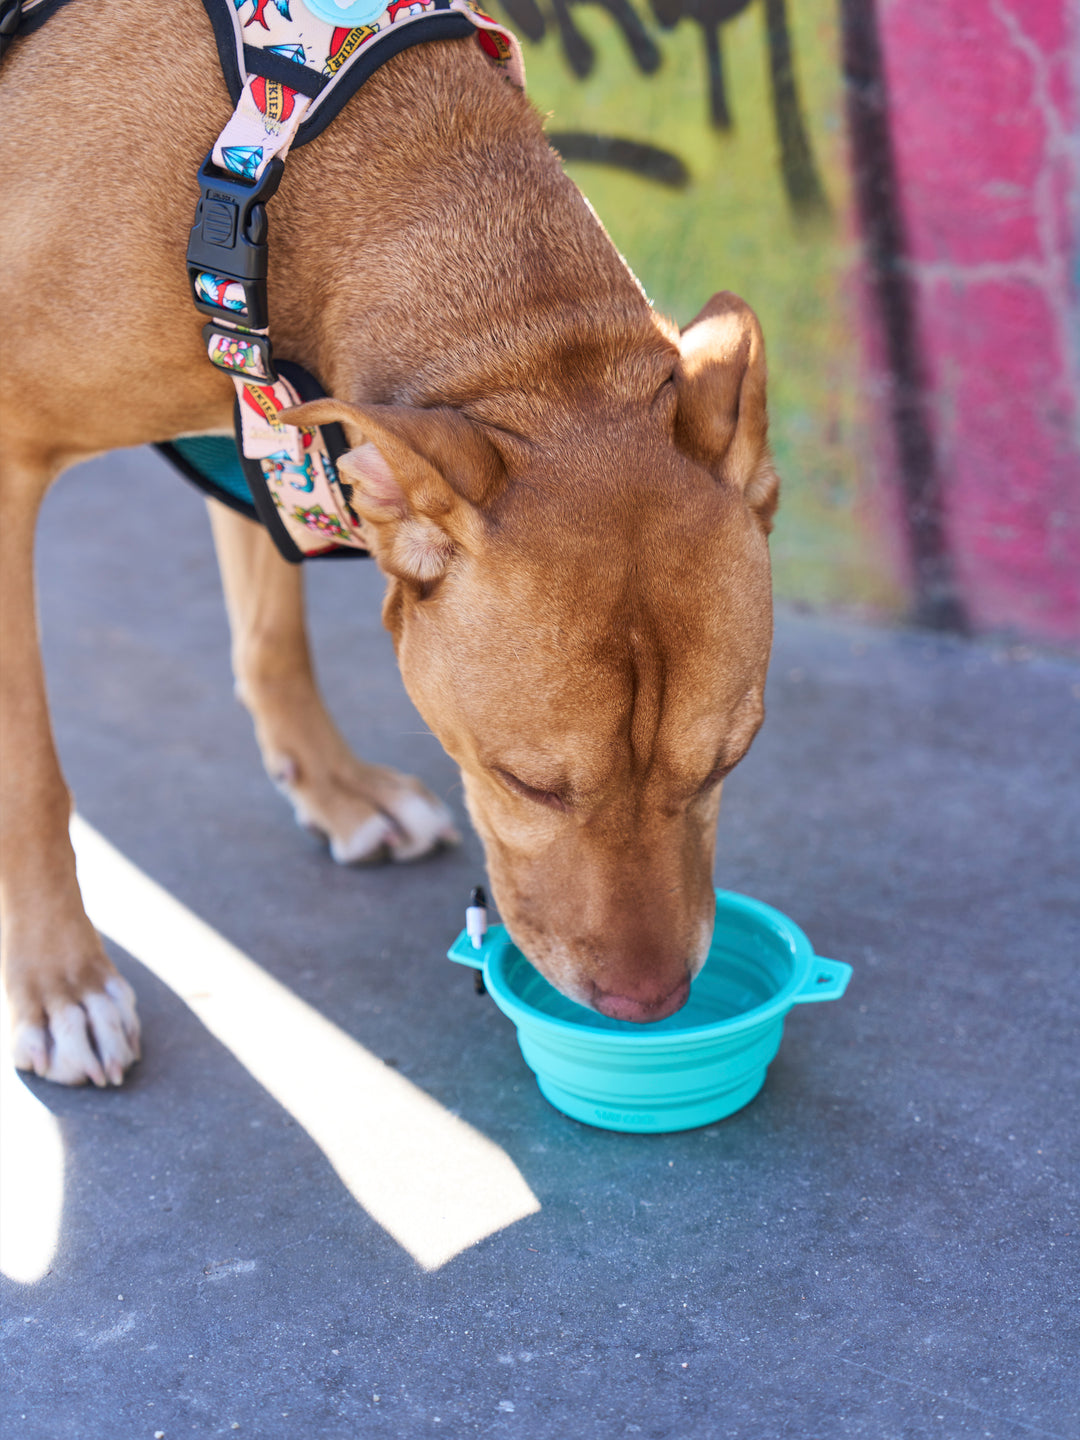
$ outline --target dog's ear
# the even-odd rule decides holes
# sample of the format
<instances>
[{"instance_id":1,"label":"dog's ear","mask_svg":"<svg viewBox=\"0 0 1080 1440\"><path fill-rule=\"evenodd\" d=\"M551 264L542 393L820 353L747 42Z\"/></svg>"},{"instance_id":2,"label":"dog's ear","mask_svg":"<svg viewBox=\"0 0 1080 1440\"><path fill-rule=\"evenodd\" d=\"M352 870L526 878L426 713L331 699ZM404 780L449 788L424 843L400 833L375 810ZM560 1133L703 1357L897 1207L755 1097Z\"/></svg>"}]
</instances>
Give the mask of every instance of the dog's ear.
<instances>
[{"instance_id":1,"label":"dog's ear","mask_svg":"<svg viewBox=\"0 0 1080 1440\"><path fill-rule=\"evenodd\" d=\"M421 586L441 578L458 548L470 549L479 541L482 525L478 509L499 489L505 474L500 456L481 431L460 413L448 408L423 409L406 406L351 406L328 397L284 412L288 424L311 427L335 422L342 425L352 448L336 462L343 481L351 488L350 503L366 525L378 563L388 573Z\"/></svg>"},{"instance_id":2,"label":"dog's ear","mask_svg":"<svg viewBox=\"0 0 1080 1440\"><path fill-rule=\"evenodd\" d=\"M737 488L768 531L777 505L779 485L767 443L766 372L764 343L760 326L751 308L731 292L719 292L681 333L680 357L675 374L677 397L674 441L683 452L707 467L718 479Z\"/></svg>"}]
</instances>

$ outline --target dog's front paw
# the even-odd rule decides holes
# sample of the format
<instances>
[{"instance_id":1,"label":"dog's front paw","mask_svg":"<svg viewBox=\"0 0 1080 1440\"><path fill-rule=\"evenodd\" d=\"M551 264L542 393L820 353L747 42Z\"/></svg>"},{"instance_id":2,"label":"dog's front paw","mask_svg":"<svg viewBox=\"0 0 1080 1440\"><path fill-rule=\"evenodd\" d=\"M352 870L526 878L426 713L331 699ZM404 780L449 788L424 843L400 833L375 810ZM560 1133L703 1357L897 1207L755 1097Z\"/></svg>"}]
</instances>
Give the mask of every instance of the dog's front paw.
<instances>
[{"instance_id":1,"label":"dog's front paw","mask_svg":"<svg viewBox=\"0 0 1080 1440\"><path fill-rule=\"evenodd\" d=\"M270 768L273 781L292 803L297 822L303 827L326 838L333 859L343 865L415 860L446 846L459 843L461 837L446 806L417 780L384 767L370 766L351 758L351 764L335 766L320 776L291 762L281 762Z\"/></svg>"},{"instance_id":2,"label":"dog's front paw","mask_svg":"<svg viewBox=\"0 0 1080 1440\"><path fill-rule=\"evenodd\" d=\"M393 771L385 771L389 792L383 800L384 808L392 818L395 833L389 841L391 858L398 862L412 861L444 847L460 844L461 837L448 808L418 781Z\"/></svg>"},{"instance_id":3,"label":"dog's front paw","mask_svg":"<svg viewBox=\"0 0 1080 1440\"><path fill-rule=\"evenodd\" d=\"M15 1066L61 1084L80 1085L89 1081L98 1086L121 1085L126 1069L140 1058L140 1031L134 992L106 956L97 935L86 921L86 931L72 951L61 945L31 959L26 944L5 956L4 970L12 1028L12 1049Z\"/></svg>"}]
</instances>

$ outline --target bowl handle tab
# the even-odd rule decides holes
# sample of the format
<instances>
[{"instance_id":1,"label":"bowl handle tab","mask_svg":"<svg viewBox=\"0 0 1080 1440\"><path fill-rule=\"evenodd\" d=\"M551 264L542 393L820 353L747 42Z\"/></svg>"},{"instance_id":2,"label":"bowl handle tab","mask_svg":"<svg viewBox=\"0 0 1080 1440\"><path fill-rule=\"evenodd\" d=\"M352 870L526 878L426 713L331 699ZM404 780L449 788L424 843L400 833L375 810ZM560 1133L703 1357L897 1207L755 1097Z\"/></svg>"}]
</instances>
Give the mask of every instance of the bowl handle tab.
<instances>
[{"instance_id":1,"label":"bowl handle tab","mask_svg":"<svg viewBox=\"0 0 1080 1440\"><path fill-rule=\"evenodd\" d=\"M474 947L467 931L463 930L447 952L448 959L467 966L477 970L483 970L486 942L479 950Z\"/></svg>"},{"instance_id":2,"label":"bowl handle tab","mask_svg":"<svg viewBox=\"0 0 1080 1440\"><path fill-rule=\"evenodd\" d=\"M844 994L852 973L852 967L846 963L814 955L813 962L803 985L793 998L794 1003L818 1002L838 999Z\"/></svg>"}]
</instances>

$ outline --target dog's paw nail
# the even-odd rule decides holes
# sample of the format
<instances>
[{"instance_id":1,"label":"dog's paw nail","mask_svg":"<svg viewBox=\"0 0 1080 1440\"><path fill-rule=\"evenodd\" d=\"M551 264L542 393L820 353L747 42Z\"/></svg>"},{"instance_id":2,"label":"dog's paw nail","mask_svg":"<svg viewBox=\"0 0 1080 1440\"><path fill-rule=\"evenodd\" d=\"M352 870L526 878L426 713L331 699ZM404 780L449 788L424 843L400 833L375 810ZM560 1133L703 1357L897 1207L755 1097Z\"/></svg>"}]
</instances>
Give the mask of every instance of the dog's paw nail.
<instances>
[{"instance_id":1,"label":"dog's paw nail","mask_svg":"<svg viewBox=\"0 0 1080 1440\"><path fill-rule=\"evenodd\" d=\"M354 864L379 858L392 843L395 833L392 823L384 815L374 815L364 822L345 840L332 837L330 845L331 857L340 865Z\"/></svg>"},{"instance_id":2,"label":"dog's paw nail","mask_svg":"<svg viewBox=\"0 0 1080 1440\"><path fill-rule=\"evenodd\" d=\"M138 1017L135 992L129 983L120 975L115 975L106 980L105 991L115 1003L118 1010L124 1039L134 1059L140 1058L140 1023Z\"/></svg>"},{"instance_id":3,"label":"dog's paw nail","mask_svg":"<svg viewBox=\"0 0 1080 1440\"><path fill-rule=\"evenodd\" d=\"M107 1078L91 1042L87 1024L93 1009L109 1004L102 993L86 996L84 1006L72 1003L59 1007L50 1013L49 1024L52 1041L47 1078L57 1083L72 1085L83 1085L88 1079L101 1088L107 1085Z\"/></svg>"},{"instance_id":4,"label":"dog's paw nail","mask_svg":"<svg viewBox=\"0 0 1080 1440\"><path fill-rule=\"evenodd\" d=\"M85 997L84 1008L87 1018L92 1049L100 1059L107 1082L117 1085L122 1083L125 1068L136 1058L131 1036L138 1028L134 1010L134 996L126 982L119 977L106 982L106 993L91 994Z\"/></svg>"}]
</instances>

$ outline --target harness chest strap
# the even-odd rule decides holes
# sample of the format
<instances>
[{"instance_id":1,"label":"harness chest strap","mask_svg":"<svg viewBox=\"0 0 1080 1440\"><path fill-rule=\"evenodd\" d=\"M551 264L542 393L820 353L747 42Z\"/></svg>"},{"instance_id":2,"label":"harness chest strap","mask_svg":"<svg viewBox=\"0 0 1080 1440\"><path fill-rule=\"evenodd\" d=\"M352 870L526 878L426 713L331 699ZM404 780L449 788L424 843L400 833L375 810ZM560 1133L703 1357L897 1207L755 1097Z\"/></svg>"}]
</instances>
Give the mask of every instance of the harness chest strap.
<instances>
[{"instance_id":1,"label":"harness chest strap","mask_svg":"<svg viewBox=\"0 0 1080 1440\"><path fill-rule=\"evenodd\" d=\"M347 445L338 425L303 430L281 422L282 411L325 394L315 377L297 365L273 360L266 293L268 224L265 204L277 190L289 148L315 138L378 66L412 44L471 35L511 83L524 89L524 64L517 38L470 0L392 0L382 9L380 0L203 0L235 110L199 172L200 198L186 256L193 303L209 320L203 332L210 361L232 377L237 395L235 414L236 450L253 507L285 558L295 562L322 555L366 553L361 527L334 464ZM14 37L35 31L70 0L0 0L0 55ZM228 493L175 451L178 443L158 447L202 488L250 514L252 507L228 483Z\"/></svg>"},{"instance_id":2,"label":"harness chest strap","mask_svg":"<svg viewBox=\"0 0 1080 1440\"><path fill-rule=\"evenodd\" d=\"M346 445L338 426L302 430L280 420L282 411L324 393L313 377L296 365L276 365L270 344L266 292L268 225L265 206L278 187L289 147L312 138L380 64L410 44L473 33L487 56L519 87L524 87L524 67L517 39L469 0L395 0L372 21L349 27L327 22L318 12L339 8L337 0L203 0L214 23L223 62L229 52L223 41L223 11L231 24L241 88L234 112L199 172L201 196L186 258L195 306L210 318L203 332L210 361L230 375L236 388L236 443L259 516L288 560L366 548L361 527L334 463Z\"/></svg>"}]
</instances>

